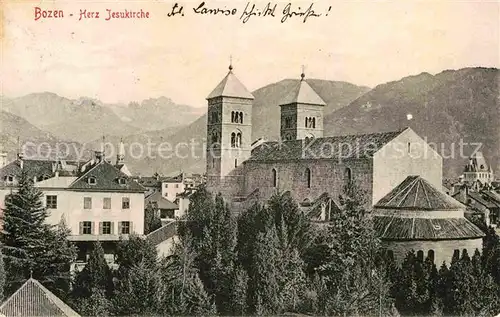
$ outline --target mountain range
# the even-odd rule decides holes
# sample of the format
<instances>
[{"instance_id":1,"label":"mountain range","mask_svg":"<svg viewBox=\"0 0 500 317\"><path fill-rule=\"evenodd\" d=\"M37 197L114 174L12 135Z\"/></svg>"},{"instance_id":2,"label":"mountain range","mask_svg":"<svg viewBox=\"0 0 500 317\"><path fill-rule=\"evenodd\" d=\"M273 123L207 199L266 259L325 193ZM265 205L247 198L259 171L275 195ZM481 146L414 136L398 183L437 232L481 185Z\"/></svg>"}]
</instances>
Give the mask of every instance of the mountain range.
<instances>
[{"instance_id":1,"label":"mountain range","mask_svg":"<svg viewBox=\"0 0 500 317\"><path fill-rule=\"evenodd\" d=\"M451 177L460 174L467 158L459 156L461 140L467 144L462 149L466 157L475 149L473 143L482 143L482 150L496 171L500 171L500 77L498 68L466 68L458 70L447 70L435 75L424 73L379 85L372 89L343 82L314 79L306 79L310 85L326 103L324 111L325 136L394 130L409 126L428 141L437 145L437 149L444 157L444 177ZM182 170L203 173L205 168L204 143L206 136L206 114L206 107L198 108L177 104L165 97L126 104L107 104L88 98L72 100L49 93L39 93L11 99L3 98L0 125L2 133L0 144L7 150L15 149L17 137L52 142L59 140L69 140L84 143L85 149L90 150L97 147L103 134L107 142L117 145L121 138L128 147L135 143L145 145L148 141L152 148L150 157L136 155L139 159L127 158L128 167L136 174L148 175L157 172L169 174ZM262 138L275 141L279 136L280 99L298 80L285 79L254 91L252 139ZM161 142L166 142L174 147L163 151L163 160L155 150ZM170 157L176 150L177 145L177 156Z\"/></svg>"},{"instance_id":2,"label":"mountain range","mask_svg":"<svg viewBox=\"0 0 500 317\"><path fill-rule=\"evenodd\" d=\"M50 133L55 137L64 140L73 140L81 143L88 142L106 136L126 136L147 131L164 129L191 123L201 114L203 110L183 105L176 104L170 99L163 97L145 100L140 103L132 102L127 105L123 104L106 104L98 100L84 97L75 100L62 97L50 92L36 93L16 98L1 98L1 110L6 111L23 118L36 127Z\"/></svg>"}]
</instances>

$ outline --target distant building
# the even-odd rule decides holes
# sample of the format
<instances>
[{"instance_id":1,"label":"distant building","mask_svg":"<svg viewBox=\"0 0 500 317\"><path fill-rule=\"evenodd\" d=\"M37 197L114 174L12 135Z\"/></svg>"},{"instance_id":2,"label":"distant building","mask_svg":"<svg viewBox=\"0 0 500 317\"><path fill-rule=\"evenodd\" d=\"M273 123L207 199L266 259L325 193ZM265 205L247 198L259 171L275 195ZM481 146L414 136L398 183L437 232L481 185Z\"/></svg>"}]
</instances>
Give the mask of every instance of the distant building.
<instances>
[{"instance_id":1,"label":"distant building","mask_svg":"<svg viewBox=\"0 0 500 317\"><path fill-rule=\"evenodd\" d=\"M43 317L47 316L56 317L80 317L80 315L72 309L35 279L30 278L13 294L0 306L0 315L8 317L26 316L35 317Z\"/></svg>"},{"instance_id":2,"label":"distant building","mask_svg":"<svg viewBox=\"0 0 500 317\"><path fill-rule=\"evenodd\" d=\"M424 179L418 176L409 176L400 184L377 203L374 207L373 215L374 227L383 244L394 257L396 261L401 262L408 251L413 249L422 260L427 256L432 257L438 266L444 262L450 263L453 254L466 249L470 255L477 249L482 250L482 238L484 234L480 229L464 217L465 206L448 195Z\"/></svg>"},{"instance_id":3,"label":"distant building","mask_svg":"<svg viewBox=\"0 0 500 317\"><path fill-rule=\"evenodd\" d=\"M469 163L464 167L463 179L466 183L470 185L474 184L476 186L486 185L490 185L494 180L494 176L493 172L492 167L488 165L486 160L481 152L477 151L469 159Z\"/></svg>"},{"instance_id":4,"label":"distant building","mask_svg":"<svg viewBox=\"0 0 500 317\"><path fill-rule=\"evenodd\" d=\"M0 169L0 208L5 208L5 197L16 190L21 172L25 171L43 193L44 203L49 212L48 223L57 224L64 221L71 231L70 240L75 242L79 248L79 260L86 261L87 251L92 242L99 240L103 245L107 258L112 261L115 246L120 237L127 237L130 233L144 234L144 196L145 188L140 185L105 159L103 151L96 151L94 157L86 162L58 160L41 160L25 159L20 153L17 159Z\"/></svg>"},{"instance_id":5,"label":"distant building","mask_svg":"<svg viewBox=\"0 0 500 317\"><path fill-rule=\"evenodd\" d=\"M176 201L177 195L184 192L186 187L184 176L184 173L179 173L181 174L171 177L164 177L160 178L161 186L161 192L162 196L171 201Z\"/></svg>"},{"instance_id":6,"label":"distant building","mask_svg":"<svg viewBox=\"0 0 500 317\"><path fill-rule=\"evenodd\" d=\"M420 175L436 186L442 187L442 158L420 137L410 128L390 132L327 137L323 137L324 101L309 85L302 74L301 80L284 95L281 102L275 105L281 107L281 141L252 142L252 105L254 97L237 78L230 67L229 72L208 96L207 147L207 189L212 192L220 192L231 205L234 210L242 210L257 202L266 202L273 193L290 191L293 198L301 204L316 201L325 193L338 205L337 197L341 194L345 184L353 183L366 192L369 208L376 203L409 175Z\"/></svg>"},{"instance_id":7,"label":"distant building","mask_svg":"<svg viewBox=\"0 0 500 317\"><path fill-rule=\"evenodd\" d=\"M179 206L172 202L162 196L161 192L155 192L146 197L145 200L146 207L152 207L156 212L162 220L174 219L179 216L178 212L179 210Z\"/></svg>"},{"instance_id":8,"label":"distant building","mask_svg":"<svg viewBox=\"0 0 500 317\"><path fill-rule=\"evenodd\" d=\"M485 221L486 225L496 227L500 224L500 194L492 189L482 189L478 191L471 188L465 183L458 187L457 187L452 197L459 201L467 207L467 212L474 215L480 215L483 220Z\"/></svg>"}]
</instances>

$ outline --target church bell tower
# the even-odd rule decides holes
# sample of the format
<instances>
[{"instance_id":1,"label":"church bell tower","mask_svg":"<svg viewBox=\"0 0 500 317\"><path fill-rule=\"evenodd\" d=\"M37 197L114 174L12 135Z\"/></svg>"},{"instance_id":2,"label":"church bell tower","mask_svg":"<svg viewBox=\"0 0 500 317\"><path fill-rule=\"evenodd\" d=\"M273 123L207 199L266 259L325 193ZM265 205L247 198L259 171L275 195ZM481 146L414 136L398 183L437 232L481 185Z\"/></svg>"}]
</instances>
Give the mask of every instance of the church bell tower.
<instances>
[{"instance_id":1,"label":"church bell tower","mask_svg":"<svg viewBox=\"0 0 500 317\"><path fill-rule=\"evenodd\" d=\"M234 74L232 65L229 65L229 71L225 77L207 97L208 104L207 123L207 154L206 158L207 188L217 188L223 179L234 176L232 173L238 166L250 157L251 153L252 113L252 105L254 97L238 79Z\"/></svg>"},{"instance_id":2,"label":"church bell tower","mask_svg":"<svg viewBox=\"0 0 500 317\"><path fill-rule=\"evenodd\" d=\"M302 71L301 78L299 82L287 93L280 103L281 113L281 131L280 136L283 141L298 140L309 138L319 138L323 137L323 117L325 102L311 87L306 81L304 71Z\"/></svg>"}]
</instances>

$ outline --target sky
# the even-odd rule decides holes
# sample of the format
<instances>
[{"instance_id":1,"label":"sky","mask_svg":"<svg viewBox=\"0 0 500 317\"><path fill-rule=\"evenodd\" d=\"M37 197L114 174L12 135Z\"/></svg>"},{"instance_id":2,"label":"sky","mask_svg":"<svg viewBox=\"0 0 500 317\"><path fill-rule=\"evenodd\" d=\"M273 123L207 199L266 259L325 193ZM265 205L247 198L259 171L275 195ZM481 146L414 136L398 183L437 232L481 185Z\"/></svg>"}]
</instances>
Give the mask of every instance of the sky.
<instances>
[{"instance_id":1,"label":"sky","mask_svg":"<svg viewBox=\"0 0 500 317\"><path fill-rule=\"evenodd\" d=\"M195 14L192 9L204 1L189 1L179 2L184 8L183 15L167 16L175 2L155 0L131 1L32 1L2 0L1 58L0 81L3 96L16 97L35 92L50 91L69 98L90 97L109 103L124 103L165 96L177 102L197 107L206 107L205 98L225 75L232 55L233 71L250 91L287 78L300 78L301 66L305 66L306 77L349 82L370 87L424 72L435 74L444 70L475 66L500 67L500 1L420 1L408 0L386 1L369 0L315 1L312 7L321 17L309 17L305 23L301 17L293 17L282 23L283 10L288 2L276 1L275 17L252 17L244 24L240 18L248 1L235 0L227 2L205 0L205 6L211 8L235 8L238 12L233 16ZM114 19L106 21L107 9L118 11L127 9L148 11L150 19ZM63 10L64 18L41 18L35 21L35 6L47 10ZM100 12L100 19L79 19L81 10ZM292 1L292 9L309 7L312 2ZM258 8L263 8L268 2L252 2Z\"/></svg>"}]
</instances>

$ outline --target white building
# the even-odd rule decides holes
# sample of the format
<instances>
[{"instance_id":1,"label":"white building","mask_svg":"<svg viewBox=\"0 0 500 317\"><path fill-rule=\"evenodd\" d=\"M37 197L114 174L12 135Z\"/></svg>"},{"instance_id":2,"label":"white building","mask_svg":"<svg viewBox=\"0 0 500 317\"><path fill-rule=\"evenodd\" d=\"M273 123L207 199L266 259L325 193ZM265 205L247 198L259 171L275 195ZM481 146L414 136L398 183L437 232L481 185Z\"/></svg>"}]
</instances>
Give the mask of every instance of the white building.
<instances>
[{"instance_id":1,"label":"white building","mask_svg":"<svg viewBox=\"0 0 500 317\"><path fill-rule=\"evenodd\" d=\"M17 159L0 169L0 208L5 208L5 196L16 190L20 174L24 170L44 195L44 202L49 212L48 223L57 224L64 221L71 231L70 240L75 242L80 250L79 258L84 261L88 247L92 242L98 240L102 242L105 251L110 257L113 252L116 242L122 237L127 238L130 233L144 234L144 188L112 164L104 159L102 152L97 151L94 158L86 162L81 162L58 160L40 160L24 159L20 154Z\"/></svg>"}]
</instances>

